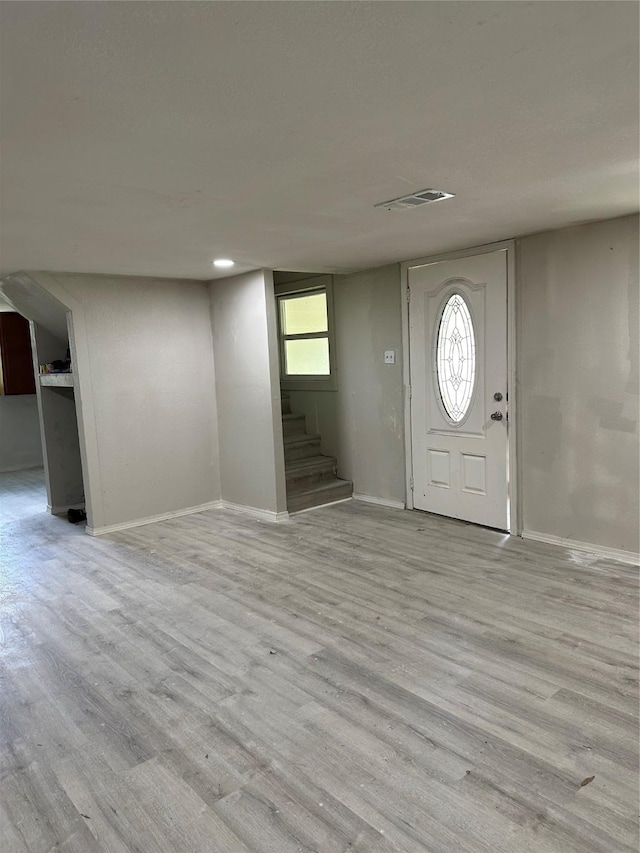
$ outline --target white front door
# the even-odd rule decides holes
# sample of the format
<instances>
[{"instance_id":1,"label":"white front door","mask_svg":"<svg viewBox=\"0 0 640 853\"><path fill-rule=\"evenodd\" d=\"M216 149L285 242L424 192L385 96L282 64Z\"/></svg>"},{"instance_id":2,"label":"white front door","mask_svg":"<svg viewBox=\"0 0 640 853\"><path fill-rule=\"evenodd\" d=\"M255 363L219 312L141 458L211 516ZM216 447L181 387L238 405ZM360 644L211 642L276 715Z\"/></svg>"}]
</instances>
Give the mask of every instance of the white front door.
<instances>
[{"instance_id":1,"label":"white front door","mask_svg":"<svg viewBox=\"0 0 640 853\"><path fill-rule=\"evenodd\" d=\"M411 267L408 276L413 498L415 508L506 530L509 526L507 387L507 250L503 249L484 254Z\"/></svg>"}]
</instances>

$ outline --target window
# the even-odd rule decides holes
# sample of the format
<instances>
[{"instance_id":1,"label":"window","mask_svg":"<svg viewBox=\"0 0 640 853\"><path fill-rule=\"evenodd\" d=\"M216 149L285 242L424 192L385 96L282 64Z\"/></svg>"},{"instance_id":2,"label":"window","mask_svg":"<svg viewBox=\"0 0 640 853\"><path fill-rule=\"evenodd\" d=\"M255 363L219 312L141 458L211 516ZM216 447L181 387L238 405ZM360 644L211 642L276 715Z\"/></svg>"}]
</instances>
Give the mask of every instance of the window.
<instances>
[{"instance_id":1,"label":"window","mask_svg":"<svg viewBox=\"0 0 640 853\"><path fill-rule=\"evenodd\" d=\"M284 376L330 376L327 303L326 291L320 291L280 297L281 326L284 348Z\"/></svg>"},{"instance_id":2,"label":"window","mask_svg":"<svg viewBox=\"0 0 640 853\"><path fill-rule=\"evenodd\" d=\"M331 323L331 276L322 276L276 287L278 306L280 337L281 380L284 387L302 389L333 390Z\"/></svg>"},{"instance_id":3,"label":"window","mask_svg":"<svg viewBox=\"0 0 640 853\"><path fill-rule=\"evenodd\" d=\"M443 310L437 334L436 353L436 361L438 388L445 411L453 423L461 423L467 414L471 404L476 376L475 336L472 318L464 297L459 293L454 293L448 299Z\"/></svg>"}]
</instances>

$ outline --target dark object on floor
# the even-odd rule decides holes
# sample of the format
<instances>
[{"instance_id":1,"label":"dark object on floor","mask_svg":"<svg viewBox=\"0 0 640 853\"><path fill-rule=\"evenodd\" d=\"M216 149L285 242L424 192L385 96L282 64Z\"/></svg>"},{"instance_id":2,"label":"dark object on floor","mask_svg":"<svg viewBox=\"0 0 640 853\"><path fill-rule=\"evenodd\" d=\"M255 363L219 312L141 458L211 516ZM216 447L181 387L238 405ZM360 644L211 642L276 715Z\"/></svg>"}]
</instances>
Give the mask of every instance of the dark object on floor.
<instances>
[{"instance_id":1,"label":"dark object on floor","mask_svg":"<svg viewBox=\"0 0 640 853\"><path fill-rule=\"evenodd\" d=\"M594 776L588 777L583 780L580 784L580 787L583 787L589 784L595 779L595 774Z\"/></svg>"},{"instance_id":2,"label":"dark object on floor","mask_svg":"<svg viewBox=\"0 0 640 853\"><path fill-rule=\"evenodd\" d=\"M77 509L70 508L67 513L68 521L74 524L76 524L86 520L87 516L85 510Z\"/></svg>"}]
</instances>

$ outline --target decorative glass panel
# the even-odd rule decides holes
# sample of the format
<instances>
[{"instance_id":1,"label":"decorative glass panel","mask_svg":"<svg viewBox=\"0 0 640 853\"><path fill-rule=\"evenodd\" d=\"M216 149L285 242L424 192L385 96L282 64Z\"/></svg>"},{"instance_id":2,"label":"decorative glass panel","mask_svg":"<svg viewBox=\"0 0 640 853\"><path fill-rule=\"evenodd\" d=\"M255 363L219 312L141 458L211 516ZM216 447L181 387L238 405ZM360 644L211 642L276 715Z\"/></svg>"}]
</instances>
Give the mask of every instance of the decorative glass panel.
<instances>
[{"instance_id":1,"label":"decorative glass panel","mask_svg":"<svg viewBox=\"0 0 640 853\"><path fill-rule=\"evenodd\" d=\"M285 372L287 376L303 376L330 375L329 352L328 338L317 338L286 340L284 345L285 351Z\"/></svg>"},{"instance_id":2,"label":"decorative glass panel","mask_svg":"<svg viewBox=\"0 0 640 853\"><path fill-rule=\"evenodd\" d=\"M290 297L281 299L282 311L282 330L285 336L321 332L326 332L328 328L326 292L322 292L302 296Z\"/></svg>"},{"instance_id":3,"label":"decorative glass panel","mask_svg":"<svg viewBox=\"0 0 640 853\"><path fill-rule=\"evenodd\" d=\"M438 385L443 405L447 414L454 423L462 421L468 412L472 399L476 375L476 352L473 322L467 303L461 294L454 293L446 302L438 329L436 351L436 361Z\"/></svg>"}]
</instances>

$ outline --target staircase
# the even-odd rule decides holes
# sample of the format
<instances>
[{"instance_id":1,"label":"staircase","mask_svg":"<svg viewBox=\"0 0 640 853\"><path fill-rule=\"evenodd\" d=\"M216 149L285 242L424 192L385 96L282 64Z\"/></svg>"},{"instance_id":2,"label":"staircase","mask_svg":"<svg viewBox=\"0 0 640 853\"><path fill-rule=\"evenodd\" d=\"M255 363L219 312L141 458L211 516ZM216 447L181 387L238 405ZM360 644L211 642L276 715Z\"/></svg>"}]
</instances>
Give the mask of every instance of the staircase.
<instances>
[{"instance_id":1,"label":"staircase","mask_svg":"<svg viewBox=\"0 0 640 853\"><path fill-rule=\"evenodd\" d=\"M286 392L281 392L287 499L287 508L290 513L352 497L352 482L336 478L337 462L335 458L323 455L320 451L320 434L306 434L305 416L291 413L290 398Z\"/></svg>"}]
</instances>

